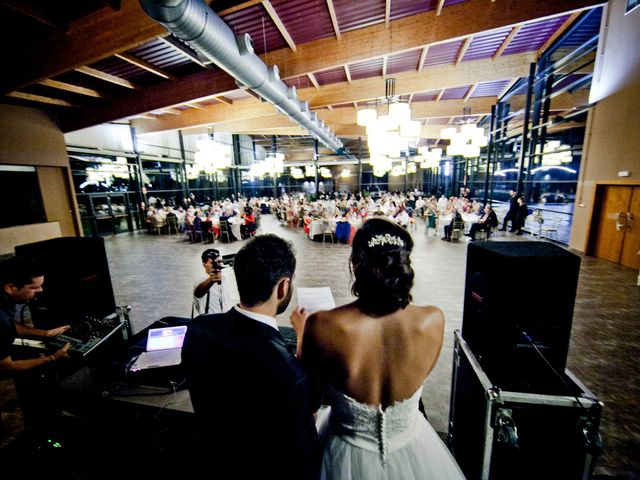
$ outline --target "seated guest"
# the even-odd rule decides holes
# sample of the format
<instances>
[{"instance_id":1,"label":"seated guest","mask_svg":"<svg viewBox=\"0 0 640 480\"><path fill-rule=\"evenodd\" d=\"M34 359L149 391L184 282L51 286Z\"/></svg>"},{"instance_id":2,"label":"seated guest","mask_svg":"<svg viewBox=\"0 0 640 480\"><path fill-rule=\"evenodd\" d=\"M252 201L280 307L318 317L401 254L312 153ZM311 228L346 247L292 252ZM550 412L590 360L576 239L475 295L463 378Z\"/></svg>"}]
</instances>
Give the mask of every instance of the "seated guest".
<instances>
[{"instance_id":1,"label":"seated guest","mask_svg":"<svg viewBox=\"0 0 640 480\"><path fill-rule=\"evenodd\" d=\"M246 207L245 209L244 218L245 222L242 226L244 230L246 236L253 236L256 231L256 223L252 207Z\"/></svg>"},{"instance_id":2,"label":"seated guest","mask_svg":"<svg viewBox=\"0 0 640 480\"><path fill-rule=\"evenodd\" d=\"M400 207L400 211L398 213L395 217L395 222L402 226L402 227L406 229L410 221L411 220L409 215L404 207Z\"/></svg>"},{"instance_id":3,"label":"seated guest","mask_svg":"<svg viewBox=\"0 0 640 480\"><path fill-rule=\"evenodd\" d=\"M460 211L456 210L449 225L444 225L444 232L445 236L441 239L447 241L451 241L454 226L457 223L463 222L462 216Z\"/></svg>"},{"instance_id":4,"label":"seated guest","mask_svg":"<svg viewBox=\"0 0 640 480\"><path fill-rule=\"evenodd\" d=\"M487 232L487 239L489 236L492 228L498 227L498 220L496 215L492 208L488 204L484 208L484 214L479 221L472 225L468 234L465 235L471 237L471 241L475 241L475 236L478 231L482 231Z\"/></svg>"}]
</instances>

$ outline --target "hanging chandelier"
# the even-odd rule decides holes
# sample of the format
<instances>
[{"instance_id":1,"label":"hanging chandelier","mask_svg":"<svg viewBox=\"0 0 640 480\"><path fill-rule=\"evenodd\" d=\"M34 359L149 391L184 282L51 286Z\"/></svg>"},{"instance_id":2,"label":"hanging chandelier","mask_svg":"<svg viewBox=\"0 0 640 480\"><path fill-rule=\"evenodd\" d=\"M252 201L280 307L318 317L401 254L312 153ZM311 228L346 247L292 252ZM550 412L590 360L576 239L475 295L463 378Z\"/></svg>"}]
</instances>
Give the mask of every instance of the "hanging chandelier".
<instances>
[{"instance_id":1,"label":"hanging chandelier","mask_svg":"<svg viewBox=\"0 0 640 480\"><path fill-rule=\"evenodd\" d=\"M284 161L285 155L281 153L270 153L264 160L253 163L250 168L247 174L249 177L258 178L265 176L275 177L284 173Z\"/></svg>"},{"instance_id":2,"label":"hanging chandelier","mask_svg":"<svg viewBox=\"0 0 640 480\"><path fill-rule=\"evenodd\" d=\"M385 79L385 96L381 106L382 114L378 114L378 105L374 108L365 108L357 111L357 125L366 127L367 139L370 155L370 163L373 167L375 176L381 176L392 169L392 159L400 159L402 151L407 151L410 140L418 138L421 133L421 122L411 119L411 110L409 104L401 101L395 93L395 78Z\"/></svg>"},{"instance_id":3,"label":"hanging chandelier","mask_svg":"<svg viewBox=\"0 0 640 480\"><path fill-rule=\"evenodd\" d=\"M414 159L420 163L420 168L427 169L434 169L439 167L443 152L442 148L435 147L430 149L428 146L423 146L418 149L419 156Z\"/></svg>"},{"instance_id":4,"label":"hanging chandelier","mask_svg":"<svg viewBox=\"0 0 640 480\"><path fill-rule=\"evenodd\" d=\"M210 174L216 173L218 171L232 166L232 150L231 145L222 143L215 140L213 131L210 128L207 138L196 141L196 151L194 155L195 166L200 171Z\"/></svg>"},{"instance_id":5,"label":"hanging chandelier","mask_svg":"<svg viewBox=\"0 0 640 480\"><path fill-rule=\"evenodd\" d=\"M447 139L451 141L446 151L448 156L460 155L466 158L479 157L481 148L487 146L488 142L488 138L485 134L484 129L477 126L470 117L471 107L465 107L463 111L463 120L456 126L447 127L441 130L440 135L441 139Z\"/></svg>"}]
</instances>

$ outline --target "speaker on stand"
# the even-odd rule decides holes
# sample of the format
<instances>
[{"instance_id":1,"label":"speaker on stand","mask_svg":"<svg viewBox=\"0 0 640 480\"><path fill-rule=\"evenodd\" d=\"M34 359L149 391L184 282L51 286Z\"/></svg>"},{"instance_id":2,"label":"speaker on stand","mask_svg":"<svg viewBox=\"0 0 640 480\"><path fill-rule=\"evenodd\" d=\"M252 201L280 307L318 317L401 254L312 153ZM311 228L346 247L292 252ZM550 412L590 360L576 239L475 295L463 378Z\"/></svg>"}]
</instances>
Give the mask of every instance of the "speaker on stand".
<instances>
[{"instance_id":1,"label":"speaker on stand","mask_svg":"<svg viewBox=\"0 0 640 480\"><path fill-rule=\"evenodd\" d=\"M454 361L449 422L449 445L462 470L469 479L496 480L519 478L530 480L541 478L586 479L602 449L598 433L602 404L571 372L565 370L580 263L579 257L551 243L539 242L479 242L468 245L462 332L455 331Z\"/></svg>"},{"instance_id":2,"label":"speaker on stand","mask_svg":"<svg viewBox=\"0 0 640 480\"><path fill-rule=\"evenodd\" d=\"M549 372L528 337L557 371L562 373L565 369L581 258L554 244L543 242L480 242L470 244L468 248L462 332L462 336L478 359L483 369L501 388L534 389L546 388L542 383Z\"/></svg>"}]
</instances>

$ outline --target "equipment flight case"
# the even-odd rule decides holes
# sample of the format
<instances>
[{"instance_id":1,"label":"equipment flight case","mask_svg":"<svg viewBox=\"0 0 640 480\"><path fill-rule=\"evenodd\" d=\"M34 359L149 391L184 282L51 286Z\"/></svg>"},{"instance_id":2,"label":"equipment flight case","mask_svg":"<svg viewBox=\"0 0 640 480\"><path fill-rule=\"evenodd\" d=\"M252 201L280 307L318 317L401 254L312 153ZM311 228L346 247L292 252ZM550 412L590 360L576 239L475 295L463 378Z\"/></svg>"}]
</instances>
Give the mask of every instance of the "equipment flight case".
<instances>
[{"instance_id":1,"label":"equipment flight case","mask_svg":"<svg viewBox=\"0 0 640 480\"><path fill-rule=\"evenodd\" d=\"M459 331L455 331L454 359L448 435L449 447L468 480L535 479L547 478L578 479L589 479L602 446L598 430L603 404L566 369L562 379L550 377L543 381L541 376L533 383L518 385L518 381L494 383L500 376L487 373Z\"/></svg>"}]
</instances>

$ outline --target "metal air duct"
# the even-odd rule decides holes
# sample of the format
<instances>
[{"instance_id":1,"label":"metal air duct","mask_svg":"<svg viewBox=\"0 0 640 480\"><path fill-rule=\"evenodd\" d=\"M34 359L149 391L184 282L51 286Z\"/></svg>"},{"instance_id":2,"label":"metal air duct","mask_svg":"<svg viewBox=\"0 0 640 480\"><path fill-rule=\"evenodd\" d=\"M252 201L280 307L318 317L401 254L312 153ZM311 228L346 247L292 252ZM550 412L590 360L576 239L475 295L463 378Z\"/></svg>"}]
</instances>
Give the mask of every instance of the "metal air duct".
<instances>
[{"instance_id":1,"label":"metal air duct","mask_svg":"<svg viewBox=\"0 0 640 480\"><path fill-rule=\"evenodd\" d=\"M295 87L288 87L280 78L277 66L268 67L254 52L251 37L247 34L236 37L230 28L201 0L140 0L141 6L150 17L163 25L176 36L189 44L236 79L238 83L252 90L311 133L323 144L337 152L342 149L343 144L332 131L319 120L314 112L310 112L308 102L301 102L297 97Z\"/></svg>"}]
</instances>

